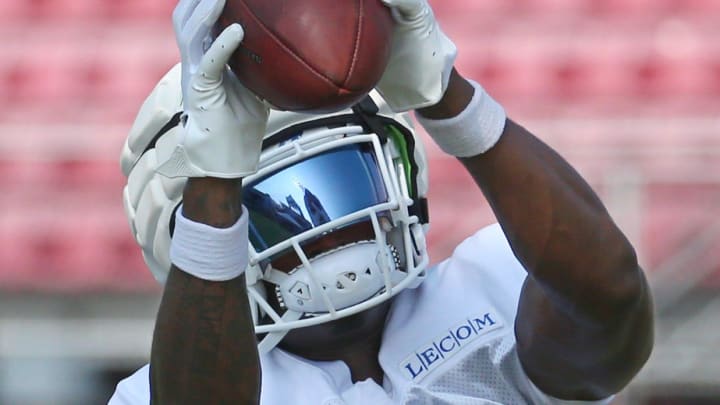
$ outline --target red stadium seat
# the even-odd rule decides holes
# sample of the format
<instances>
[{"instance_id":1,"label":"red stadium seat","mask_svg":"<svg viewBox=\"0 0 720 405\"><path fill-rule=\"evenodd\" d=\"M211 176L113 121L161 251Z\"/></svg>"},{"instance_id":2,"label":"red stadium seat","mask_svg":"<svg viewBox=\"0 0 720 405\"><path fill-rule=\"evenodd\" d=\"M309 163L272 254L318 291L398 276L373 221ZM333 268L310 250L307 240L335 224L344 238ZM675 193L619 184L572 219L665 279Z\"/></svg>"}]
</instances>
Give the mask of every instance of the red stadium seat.
<instances>
[{"instance_id":1,"label":"red stadium seat","mask_svg":"<svg viewBox=\"0 0 720 405\"><path fill-rule=\"evenodd\" d=\"M173 8L176 2L172 0L158 0L154 1L132 0L113 1L103 0L26 0L22 1L8 1L4 3L11 3L26 4L20 11L14 11L21 16L34 19L53 20L73 20L96 21L106 19L124 19L141 20L146 19L159 20L169 20ZM12 11L21 7L17 6L13 8L3 5Z\"/></svg>"},{"instance_id":2,"label":"red stadium seat","mask_svg":"<svg viewBox=\"0 0 720 405\"><path fill-rule=\"evenodd\" d=\"M26 16L30 7L30 1L15 1L9 0L0 2L0 21L4 24L20 21Z\"/></svg>"},{"instance_id":3,"label":"red stadium seat","mask_svg":"<svg viewBox=\"0 0 720 405\"><path fill-rule=\"evenodd\" d=\"M152 19L155 20L169 21L173 8L177 2L174 0L157 0L153 1L141 0L125 0L123 1L105 1L103 4L105 17L113 19L140 20Z\"/></svg>"},{"instance_id":4,"label":"red stadium seat","mask_svg":"<svg viewBox=\"0 0 720 405\"><path fill-rule=\"evenodd\" d=\"M69 58L65 57L66 53L61 49L52 50L47 47L41 47L20 56L13 69L6 73L4 80L8 88L8 93L17 101L23 103L34 103L38 102L61 105L68 100L81 99L74 69L76 63Z\"/></svg>"},{"instance_id":5,"label":"red stadium seat","mask_svg":"<svg viewBox=\"0 0 720 405\"><path fill-rule=\"evenodd\" d=\"M70 20L75 20L90 21L97 20L100 16L100 8L102 5L102 1L96 0L25 0L30 5L29 14L29 18L33 19Z\"/></svg>"},{"instance_id":6,"label":"red stadium seat","mask_svg":"<svg viewBox=\"0 0 720 405\"><path fill-rule=\"evenodd\" d=\"M630 15L635 16L647 16L655 14L661 14L668 6L669 1L665 0L605 0L601 1L589 1L588 5L592 13L609 15L621 17Z\"/></svg>"},{"instance_id":7,"label":"red stadium seat","mask_svg":"<svg viewBox=\"0 0 720 405\"><path fill-rule=\"evenodd\" d=\"M443 22L456 16L463 16L472 15L476 17L487 16L500 16L512 10L514 5L513 1L495 0L476 1L460 0L432 0L431 3L438 17Z\"/></svg>"},{"instance_id":8,"label":"red stadium seat","mask_svg":"<svg viewBox=\"0 0 720 405\"><path fill-rule=\"evenodd\" d=\"M0 285L45 290L90 289L139 289L155 288L155 283L143 264L139 250L132 239L120 204L109 206L98 206L94 200L78 198L73 201L51 200L41 208L37 204L20 198L15 204L25 204L26 209L15 212L12 218L8 218L0 232L0 260L3 264L3 271L0 275ZM71 208L62 204L72 203Z\"/></svg>"},{"instance_id":9,"label":"red stadium seat","mask_svg":"<svg viewBox=\"0 0 720 405\"><path fill-rule=\"evenodd\" d=\"M659 96L686 97L709 92L713 89L707 86L710 81L704 65L698 60L673 60L661 57L652 56L640 61L629 69L636 85L635 89L639 94L649 97Z\"/></svg>"}]
</instances>

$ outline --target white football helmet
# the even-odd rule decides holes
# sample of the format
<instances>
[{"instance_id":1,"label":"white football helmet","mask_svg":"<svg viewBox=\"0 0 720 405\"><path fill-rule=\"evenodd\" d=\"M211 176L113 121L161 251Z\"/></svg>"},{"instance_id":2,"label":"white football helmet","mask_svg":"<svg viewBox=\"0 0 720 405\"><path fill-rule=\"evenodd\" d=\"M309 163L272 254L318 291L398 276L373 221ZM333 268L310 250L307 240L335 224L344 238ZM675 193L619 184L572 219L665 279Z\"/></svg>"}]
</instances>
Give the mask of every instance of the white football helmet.
<instances>
[{"instance_id":1,"label":"white football helmet","mask_svg":"<svg viewBox=\"0 0 720 405\"><path fill-rule=\"evenodd\" d=\"M404 289L419 286L429 261L425 238L428 221L426 197L428 186L427 161L421 141L415 134L408 114L395 114L377 93L373 93L351 109L329 114L317 115L271 111L258 172L243 179L243 203L250 216L250 263L245 275L260 350L264 352L277 345L289 330L324 323L360 312L387 300ZM155 173L158 161L162 162L177 141L179 117L181 112L180 69L176 66L161 81L142 107L124 149L121 163L128 182L124 192L125 207L133 233L142 248L145 260L158 281L164 282L170 269L169 250L175 208L181 203L183 179L167 179Z\"/></svg>"}]
</instances>

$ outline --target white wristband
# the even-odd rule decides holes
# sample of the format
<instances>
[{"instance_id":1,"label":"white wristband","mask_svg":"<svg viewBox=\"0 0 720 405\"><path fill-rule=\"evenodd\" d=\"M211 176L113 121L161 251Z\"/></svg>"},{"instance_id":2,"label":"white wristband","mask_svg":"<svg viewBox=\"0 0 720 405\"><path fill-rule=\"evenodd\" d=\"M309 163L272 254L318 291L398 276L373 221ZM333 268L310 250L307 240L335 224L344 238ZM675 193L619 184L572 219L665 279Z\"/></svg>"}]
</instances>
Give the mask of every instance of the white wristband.
<instances>
[{"instance_id":1,"label":"white wristband","mask_svg":"<svg viewBox=\"0 0 720 405\"><path fill-rule=\"evenodd\" d=\"M217 228L187 219L183 214L183 209L181 205L175 216L175 226L170 249L170 259L172 263L183 271L198 278L210 281L225 281L233 279L243 274L249 262L248 257L248 218L247 209L243 206L242 215L234 225L228 228Z\"/></svg>"},{"instance_id":2,"label":"white wristband","mask_svg":"<svg viewBox=\"0 0 720 405\"><path fill-rule=\"evenodd\" d=\"M476 82L470 81L475 90L472 100L462 112L456 116L446 119L435 120L422 117L420 114L416 114L416 118L441 149L448 154L458 157L469 157L481 154L492 148L499 140L504 130L507 117L504 108L498 103Z\"/></svg>"}]
</instances>

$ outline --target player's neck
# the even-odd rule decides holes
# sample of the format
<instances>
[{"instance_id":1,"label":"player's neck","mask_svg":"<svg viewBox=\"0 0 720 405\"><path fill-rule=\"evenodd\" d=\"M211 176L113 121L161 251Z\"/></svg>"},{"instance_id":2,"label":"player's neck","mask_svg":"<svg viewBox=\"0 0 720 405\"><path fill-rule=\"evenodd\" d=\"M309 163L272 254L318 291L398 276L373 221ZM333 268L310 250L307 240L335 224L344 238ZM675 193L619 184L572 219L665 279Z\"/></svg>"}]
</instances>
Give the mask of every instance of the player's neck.
<instances>
[{"instance_id":1,"label":"player's neck","mask_svg":"<svg viewBox=\"0 0 720 405\"><path fill-rule=\"evenodd\" d=\"M316 361L328 361L341 360L347 362L356 362L356 359L367 357L377 358L382 338L382 328L366 330L362 334L354 333L351 336L349 333L333 335L330 331L326 336L323 342L318 342L321 344L307 345L293 345L288 342L280 343L282 348L305 358Z\"/></svg>"},{"instance_id":2,"label":"player's neck","mask_svg":"<svg viewBox=\"0 0 720 405\"><path fill-rule=\"evenodd\" d=\"M378 385L382 385L384 373L379 363L378 356L382 338L382 331L380 330L361 339L346 342L343 347L338 347L337 350L326 350L321 353L311 353L305 358L321 361L328 361L339 360L344 362L350 370L351 376L353 382L363 381L371 377Z\"/></svg>"},{"instance_id":3,"label":"player's neck","mask_svg":"<svg viewBox=\"0 0 720 405\"><path fill-rule=\"evenodd\" d=\"M383 373L379 364L378 358L386 316L391 304L387 302L347 318L343 318L329 323L293 330L284 338L279 347L287 351L307 359L317 361L343 361L350 368L353 381L361 381L372 377L378 384L382 383Z\"/></svg>"},{"instance_id":4,"label":"player's neck","mask_svg":"<svg viewBox=\"0 0 720 405\"><path fill-rule=\"evenodd\" d=\"M368 347L367 352L351 352L346 358L342 359L350 369L352 381L354 382L363 381L371 377L378 385L382 386L383 383L384 373L379 363L378 355L380 342L377 342L377 347Z\"/></svg>"}]
</instances>

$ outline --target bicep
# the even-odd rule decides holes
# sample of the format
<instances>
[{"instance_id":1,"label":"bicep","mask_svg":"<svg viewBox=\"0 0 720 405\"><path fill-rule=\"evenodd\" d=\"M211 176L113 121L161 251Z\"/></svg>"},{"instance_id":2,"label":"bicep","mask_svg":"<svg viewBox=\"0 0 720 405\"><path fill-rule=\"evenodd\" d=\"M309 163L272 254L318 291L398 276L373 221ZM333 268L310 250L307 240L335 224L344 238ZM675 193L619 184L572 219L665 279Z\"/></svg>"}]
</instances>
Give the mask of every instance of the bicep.
<instances>
[{"instance_id":1,"label":"bicep","mask_svg":"<svg viewBox=\"0 0 720 405\"><path fill-rule=\"evenodd\" d=\"M652 347L652 308L650 295L645 291L639 292L635 301L629 302L622 308L617 308L617 315L612 321L600 323L588 318L581 318L568 306L557 305L561 301L554 297L533 278L528 276L523 286L515 324L515 332L518 345L518 353L523 368L532 381L544 392L557 398L581 400L596 400L610 396L623 388L645 363ZM643 278L642 288L647 290L647 284Z\"/></svg>"}]
</instances>

